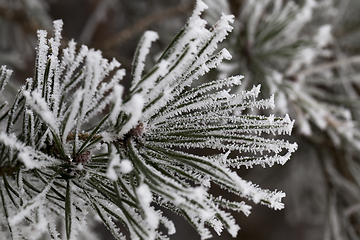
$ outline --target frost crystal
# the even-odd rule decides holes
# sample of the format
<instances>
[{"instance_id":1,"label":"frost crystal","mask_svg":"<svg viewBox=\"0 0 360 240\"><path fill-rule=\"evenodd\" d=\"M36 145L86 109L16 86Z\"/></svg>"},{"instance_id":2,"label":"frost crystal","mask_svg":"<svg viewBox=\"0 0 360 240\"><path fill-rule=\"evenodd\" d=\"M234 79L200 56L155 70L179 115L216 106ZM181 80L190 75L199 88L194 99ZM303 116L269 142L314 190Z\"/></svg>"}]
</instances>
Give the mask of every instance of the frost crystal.
<instances>
[{"instance_id":1,"label":"frost crystal","mask_svg":"<svg viewBox=\"0 0 360 240\"><path fill-rule=\"evenodd\" d=\"M123 97L124 89L119 83L124 73L116 59L110 62L102 57L101 52L82 46L76 52L76 42L70 41L67 48L59 52L62 22L54 21L54 37L47 40L45 31L39 31L35 79L27 80L10 107L7 116L0 119L5 127L0 133L1 194L2 210L1 225L8 226L9 234L14 238L31 236L25 231L42 232L47 228L52 239L59 239L59 231L52 218L55 214L63 218L67 240L76 239L77 233L83 229L89 209L98 216L117 239L126 239L113 220L120 220L128 229L132 239L167 239L158 229L159 223L163 224L171 235L175 232L175 226L156 206L162 206L183 215L197 230L203 239L211 238L210 225L219 235L224 228L235 238L240 227L226 210L240 211L249 216L251 207L244 202L233 202L208 192L211 182L239 196L274 209L282 209L284 192L266 190L239 177L233 168L284 164L296 149L297 145L281 139L265 139L262 134L290 134L294 123L287 114L283 117L253 115L247 110L274 108L274 97L259 101L260 85L254 86L251 90L234 93L230 90L241 84L242 75L201 83L198 78L232 56L225 48L216 53L217 46L232 29L233 16L223 15L211 29L206 28L206 22L199 16L207 7L202 1L198 1L193 14L174 40L162 54L155 65L145 73L145 60L151 45L159 36L153 32L146 32L140 42L134 57L132 73L132 83L129 94ZM0 91L8 80L10 72L2 67L0 79ZM212 149L218 153L211 156L202 156L196 150L191 153L187 149Z\"/></svg>"}]
</instances>

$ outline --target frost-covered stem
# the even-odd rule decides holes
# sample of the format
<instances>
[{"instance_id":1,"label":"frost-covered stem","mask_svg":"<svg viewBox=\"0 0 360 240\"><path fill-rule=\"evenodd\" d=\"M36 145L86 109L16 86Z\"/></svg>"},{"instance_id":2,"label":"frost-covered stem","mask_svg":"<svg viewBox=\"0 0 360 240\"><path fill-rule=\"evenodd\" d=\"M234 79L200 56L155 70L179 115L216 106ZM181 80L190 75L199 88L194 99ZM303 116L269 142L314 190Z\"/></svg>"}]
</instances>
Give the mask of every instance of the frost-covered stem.
<instances>
[{"instance_id":1,"label":"frost-covered stem","mask_svg":"<svg viewBox=\"0 0 360 240\"><path fill-rule=\"evenodd\" d=\"M297 148L297 144L281 139L270 139L262 137L271 133L275 135L290 134L293 124L288 115L284 117L249 115L241 114L245 110L274 108L274 97L259 100L260 86L255 86L250 90L232 94L231 89L241 84L242 75L203 83L192 83L216 67L225 59L230 60L231 54L225 49L217 51L217 47L232 29L233 15L224 15L209 31L205 20L200 17L208 5L198 0L194 12L185 26L165 50L157 64L146 73L146 61L151 45L158 37L153 31L145 33L134 56L132 76L133 81L128 94L123 97L124 87L119 84L125 73L115 59L110 62L102 56L102 52L82 46L77 50L75 41L70 41L68 47L59 52L62 21L54 22L55 34L48 41L45 30L39 32L35 79L29 79L16 97L15 102L9 110L8 124L0 134L0 173L4 183L0 190L3 205L11 204L5 209L9 214L0 211L0 226L6 226L6 220L10 215L9 228L16 229L16 236L31 233L41 234L48 230L51 237L58 240L60 235L49 218L54 214L61 216L65 223L65 237L69 240L75 239L86 223L88 208L92 208L117 239L126 239L113 221L119 221L128 228L131 239L168 239L158 230L159 222L169 229L168 234L176 233L172 223L164 217L151 203L156 202L181 214L195 227L203 239L211 238L210 225L219 235L224 228L235 238L240 228L227 210L241 211L248 216L251 207L243 202L232 202L222 198L213 199L208 191L213 184L256 203L262 203L275 210L284 208L282 200L286 193L263 189L241 178L233 169L243 166L284 164ZM184 149L209 149L218 150L217 155L203 156L197 150L190 153ZM0 83L7 83L4 77L0 77ZM245 154L236 158L235 153Z\"/></svg>"}]
</instances>

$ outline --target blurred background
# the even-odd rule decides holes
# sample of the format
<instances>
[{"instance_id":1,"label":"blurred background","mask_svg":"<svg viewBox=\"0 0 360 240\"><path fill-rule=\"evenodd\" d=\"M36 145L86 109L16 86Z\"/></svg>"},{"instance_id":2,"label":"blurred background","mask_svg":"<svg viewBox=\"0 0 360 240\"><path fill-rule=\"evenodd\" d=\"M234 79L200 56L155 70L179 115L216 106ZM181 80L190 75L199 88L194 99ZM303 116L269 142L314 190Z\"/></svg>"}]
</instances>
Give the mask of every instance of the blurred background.
<instances>
[{"instance_id":1,"label":"blurred background","mask_svg":"<svg viewBox=\"0 0 360 240\"><path fill-rule=\"evenodd\" d=\"M290 161L283 166L276 165L271 168L258 167L237 170L240 176L265 188L283 190L286 194L284 210L275 211L260 205L253 205L252 213L248 218L239 213L233 213L241 228L237 239L250 240L319 240L360 240L360 134L359 130L360 116L360 73L360 0L206 0L209 8L203 15L211 27L223 13L235 15L234 30L222 44L233 56L232 60L222 64L218 69L211 72L200 81L205 81L240 74L246 77L238 91L262 84L262 98L275 95L276 107L272 113L282 116L289 112L291 118L296 120L294 129L289 141L298 143L299 148ZM60 19L64 20L63 45L73 38L80 45L85 44L92 48L100 49L106 58L116 58L129 75L122 84L128 86L132 59L137 43L144 31L153 30L159 33L160 38L153 46L147 63L150 68L158 55L167 46L189 17L196 1L189 0L0 0L0 63L14 70L7 97L11 98L27 77L33 77L37 38L36 29L46 29L51 36L53 20ZM174 219L178 232L169 238L176 240L185 239L200 239L198 235L185 220L169 212L169 218ZM101 239L113 239L104 227L95 225L95 230ZM222 236L212 239L232 239L225 231ZM228 194L214 188L217 194ZM256 114L270 114L260 111ZM230 199L235 196L226 196Z\"/></svg>"}]
</instances>

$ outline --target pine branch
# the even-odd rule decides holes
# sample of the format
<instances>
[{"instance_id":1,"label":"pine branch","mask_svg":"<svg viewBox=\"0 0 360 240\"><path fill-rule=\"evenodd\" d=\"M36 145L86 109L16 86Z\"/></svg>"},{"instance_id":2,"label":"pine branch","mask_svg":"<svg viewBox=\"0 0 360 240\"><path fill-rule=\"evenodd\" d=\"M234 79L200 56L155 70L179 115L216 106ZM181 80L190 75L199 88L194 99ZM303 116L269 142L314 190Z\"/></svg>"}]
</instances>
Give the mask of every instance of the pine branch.
<instances>
[{"instance_id":1,"label":"pine branch","mask_svg":"<svg viewBox=\"0 0 360 240\"><path fill-rule=\"evenodd\" d=\"M125 238L113 221L118 220L127 228L132 239L167 239L158 229L160 223L166 224L170 234L175 232L173 225L152 203L166 206L183 216L196 228L203 240L211 237L210 226L220 235L224 228L235 238L240 227L225 209L241 211L248 216L251 207L243 202L232 202L220 197L214 197L208 193L211 182L241 197L277 210L285 206L280 200L286 195L282 192L263 189L241 178L231 167L251 166L255 164L271 166L275 163L284 164L297 148L297 144L280 139L266 139L264 135L290 134L294 123L288 116L282 117L243 114L246 109L274 108L274 97L259 100L260 86L255 86L250 90L232 94L230 88L241 85L242 75L205 83L195 83L199 78L232 56L225 48L216 53L218 45L232 29L233 16L223 15L211 29L206 29L206 22L200 16L207 6L199 0L191 17L172 43L165 50L156 64L148 72L144 72L146 59L151 43L156 40L157 34L153 32L145 33L134 55L131 87L128 95L122 96L125 88L119 84L125 73L115 59L110 62L102 57L101 52L82 46L77 53L75 41L70 41L67 47L61 51L60 46L62 21L54 21L54 35L48 40L46 31L38 31L37 55L34 79L29 79L19 92L10 108L4 114L7 121L0 133L1 198L4 216L1 220L15 240L18 236L28 239L37 238L44 232L54 239L58 239L58 230L50 218L55 214L62 218L65 224L66 239L73 240L82 229L88 212L98 215L117 239ZM215 149L219 154L212 156L203 156L198 153L191 154L183 149ZM240 152L241 157L229 158L231 152ZM264 151L270 152L273 156L263 156ZM5 83L6 77L1 77L1 84Z\"/></svg>"}]
</instances>

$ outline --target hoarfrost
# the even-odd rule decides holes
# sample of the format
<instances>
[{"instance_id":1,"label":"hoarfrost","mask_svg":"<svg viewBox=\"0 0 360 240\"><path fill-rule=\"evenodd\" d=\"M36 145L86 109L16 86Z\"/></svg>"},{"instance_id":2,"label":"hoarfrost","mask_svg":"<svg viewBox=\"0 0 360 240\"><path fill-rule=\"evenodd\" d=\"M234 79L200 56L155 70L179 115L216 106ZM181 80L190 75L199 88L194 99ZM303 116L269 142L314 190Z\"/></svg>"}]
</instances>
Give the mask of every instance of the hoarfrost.
<instances>
[{"instance_id":1,"label":"hoarfrost","mask_svg":"<svg viewBox=\"0 0 360 240\"><path fill-rule=\"evenodd\" d=\"M118 115L119 115L122 107L122 100L123 86L119 85L115 85L113 91L113 99L114 105L111 113L109 117L111 122L114 124L116 123Z\"/></svg>"},{"instance_id":2,"label":"hoarfrost","mask_svg":"<svg viewBox=\"0 0 360 240\"><path fill-rule=\"evenodd\" d=\"M41 92L41 87L43 86L43 82L47 79L44 79L46 66L47 62L47 56L48 48L46 36L47 36L47 32L44 30L38 30L37 35L38 33L38 38L37 57L36 65L37 75L37 79L35 80L39 81L37 88L38 91Z\"/></svg>"},{"instance_id":3,"label":"hoarfrost","mask_svg":"<svg viewBox=\"0 0 360 240\"><path fill-rule=\"evenodd\" d=\"M1 96L3 89L4 91L5 86L8 82L11 76L12 72L12 70L10 70L6 69L6 66L1 66L0 71L0 96Z\"/></svg>"},{"instance_id":4,"label":"hoarfrost","mask_svg":"<svg viewBox=\"0 0 360 240\"><path fill-rule=\"evenodd\" d=\"M157 40L159 37L157 33L152 31L147 31L140 40L139 44L140 46L135 54L133 65L134 68L132 74L133 78L132 81L132 85L133 87L137 85L141 78L141 75L144 69L145 65L145 59L149 52L150 51L151 43Z\"/></svg>"},{"instance_id":5,"label":"hoarfrost","mask_svg":"<svg viewBox=\"0 0 360 240\"><path fill-rule=\"evenodd\" d=\"M76 117L78 113L80 107L80 103L82 100L84 92L83 90L79 90L75 93L75 97L70 107L70 113L69 113L67 121L62 134L62 142L65 143L67 137L70 132L74 127L78 120Z\"/></svg>"},{"instance_id":6,"label":"hoarfrost","mask_svg":"<svg viewBox=\"0 0 360 240\"><path fill-rule=\"evenodd\" d=\"M146 220L150 227L154 229L158 227L159 222L159 218L157 214L154 209L149 205L152 201L152 195L148 185L144 184L142 184L136 189L136 193L138 197L141 206L145 213Z\"/></svg>"},{"instance_id":7,"label":"hoarfrost","mask_svg":"<svg viewBox=\"0 0 360 240\"><path fill-rule=\"evenodd\" d=\"M144 105L144 101L143 97L139 94L134 94L130 100L130 101L123 105L123 111L131 116L130 117L130 118L122 128L118 135L119 135L120 138L130 130L137 125L142 115L142 110Z\"/></svg>"},{"instance_id":8,"label":"hoarfrost","mask_svg":"<svg viewBox=\"0 0 360 240\"><path fill-rule=\"evenodd\" d=\"M124 87L118 84L126 72L122 69L116 70L121 64L115 60L110 62L102 57L101 52L83 46L77 51L75 42L71 40L63 51L59 51L60 45L62 21L54 22L54 37L46 41L46 31L38 31L39 38L36 79L29 79L14 103L14 117L18 106L24 106L25 112L23 119L24 132L18 138L12 130L15 120L7 128L7 133L0 132L0 146L6 148L10 160L15 159L22 162L19 184L22 193L30 193L31 197L10 220L12 225L18 224L35 210L40 214L38 230L44 230L43 217L50 211L65 217L67 239L74 239L86 222L87 206L91 206L111 232L118 239L126 239L112 220L120 220L129 230L132 239L165 239L157 229L161 221L171 234L175 233L175 225L151 205L154 200L160 205L169 206L187 217L203 239L212 237L206 224L212 226L219 235L225 228L234 238L240 228L232 216L222 209L238 211L249 216L251 207L243 202L232 202L221 197L214 197L207 191L212 182L237 195L275 209L284 208L282 201L285 193L263 189L237 175L231 168L250 167L257 164L262 166L285 163L297 148L296 144L280 139L266 139L261 134L290 134L294 123L287 114L283 117L242 114L247 109L274 108L274 94L267 99L259 99L261 85L254 86L248 91L232 93L231 89L241 84L242 75L204 83L196 83L200 76L217 67L222 61L231 59L230 53L225 49L215 52L219 43L231 32L234 15L223 15L212 28L207 28L206 23L199 15L208 7L201 1L197 1L196 7L188 21L177 37L163 53L153 68L145 72L145 61L151 45L159 36L154 32L145 32L134 57L130 93L123 98ZM213 149L219 151L218 156L203 156L186 152L182 149ZM111 109L99 122L83 132L85 122L91 125L91 119L104 111L108 105ZM53 238L60 239L54 222L48 221L47 226ZM312 117L322 116L317 124L327 124L327 115L319 110ZM35 193L28 183L35 178L42 191ZM259 21L261 10L258 6L250 22L255 24ZM1 79L5 79L10 73L1 68ZM304 58L296 68L313 61ZM90 156L83 162L71 161L83 156ZM26 98L26 104L21 105L21 96ZM234 153L247 153L234 157ZM45 74L47 66L49 75ZM1 80L0 85L7 81Z\"/></svg>"},{"instance_id":9,"label":"hoarfrost","mask_svg":"<svg viewBox=\"0 0 360 240\"><path fill-rule=\"evenodd\" d=\"M131 161L127 159L120 160L120 156L116 153L116 149L112 146L112 152L109 165L107 169L106 175L110 180L115 181L119 178L118 177L116 173L115 168L118 168L120 172L125 173L125 174L130 173L133 169L133 167Z\"/></svg>"},{"instance_id":10,"label":"hoarfrost","mask_svg":"<svg viewBox=\"0 0 360 240\"><path fill-rule=\"evenodd\" d=\"M328 24L321 26L318 31L318 33L315 37L314 39L317 44L318 47L321 48L325 47L327 45L333 41L333 37L331 33L332 29L332 26Z\"/></svg>"},{"instance_id":11,"label":"hoarfrost","mask_svg":"<svg viewBox=\"0 0 360 240\"><path fill-rule=\"evenodd\" d=\"M41 93L37 91L34 91L30 93L29 91L24 91L23 94L25 97L29 105L36 113L40 115L44 122L48 124L51 129L57 134L59 134L59 130L56 119L52 112L50 111L46 102L44 98L42 98Z\"/></svg>"},{"instance_id":12,"label":"hoarfrost","mask_svg":"<svg viewBox=\"0 0 360 240\"><path fill-rule=\"evenodd\" d=\"M24 151L25 152L20 152L18 155L19 159L23 162L26 168L31 169L39 167L39 166L33 159L29 153Z\"/></svg>"}]
</instances>

